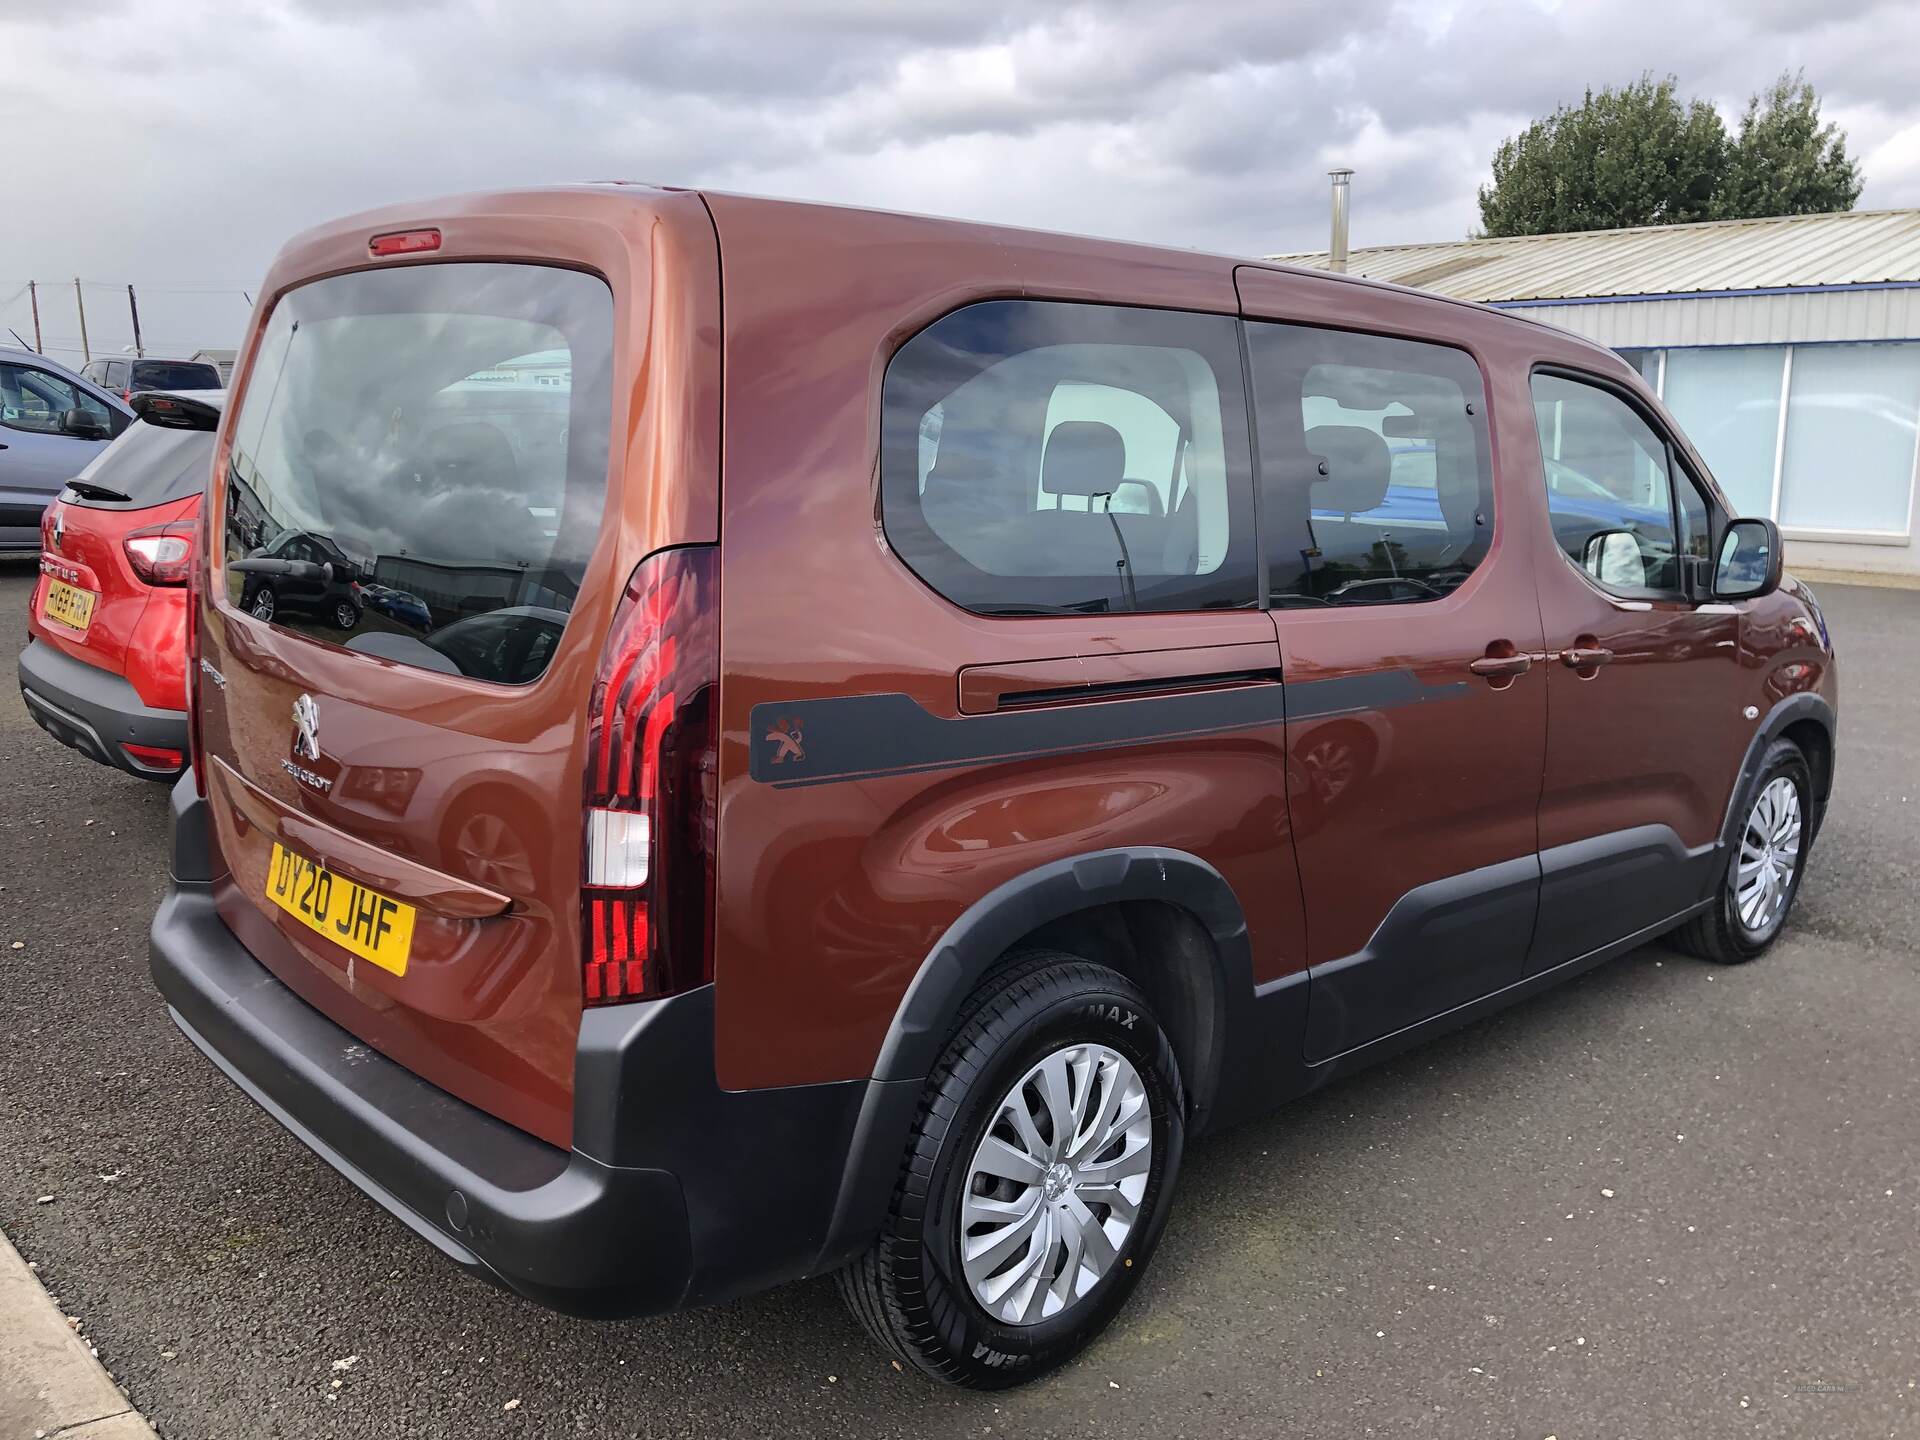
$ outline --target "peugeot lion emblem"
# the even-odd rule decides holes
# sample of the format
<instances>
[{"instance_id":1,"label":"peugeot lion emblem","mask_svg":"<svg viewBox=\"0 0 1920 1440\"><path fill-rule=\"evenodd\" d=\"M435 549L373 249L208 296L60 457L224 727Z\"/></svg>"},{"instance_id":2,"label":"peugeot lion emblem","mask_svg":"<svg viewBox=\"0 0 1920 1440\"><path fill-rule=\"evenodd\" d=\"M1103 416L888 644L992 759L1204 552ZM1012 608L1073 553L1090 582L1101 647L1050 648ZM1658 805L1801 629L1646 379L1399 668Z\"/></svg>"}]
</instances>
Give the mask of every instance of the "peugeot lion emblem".
<instances>
[{"instance_id":1,"label":"peugeot lion emblem","mask_svg":"<svg viewBox=\"0 0 1920 1440\"><path fill-rule=\"evenodd\" d=\"M63 544L64 530L64 509L56 506L53 514L51 534L53 549L57 552L61 550Z\"/></svg>"},{"instance_id":2,"label":"peugeot lion emblem","mask_svg":"<svg viewBox=\"0 0 1920 1440\"><path fill-rule=\"evenodd\" d=\"M320 749L318 739L318 714L317 703L310 694L302 694L293 706L292 713L295 726L294 750L296 755L314 761L320 760Z\"/></svg>"}]
</instances>

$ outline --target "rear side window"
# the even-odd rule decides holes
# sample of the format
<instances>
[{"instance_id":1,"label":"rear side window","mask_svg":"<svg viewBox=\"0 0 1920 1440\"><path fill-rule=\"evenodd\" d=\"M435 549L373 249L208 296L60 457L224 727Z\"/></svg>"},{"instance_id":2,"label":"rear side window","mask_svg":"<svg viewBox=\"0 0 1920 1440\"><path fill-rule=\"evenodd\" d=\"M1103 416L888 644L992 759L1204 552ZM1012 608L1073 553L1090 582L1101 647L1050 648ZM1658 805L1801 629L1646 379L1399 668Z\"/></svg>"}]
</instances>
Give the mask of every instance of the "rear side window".
<instances>
[{"instance_id":1,"label":"rear side window","mask_svg":"<svg viewBox=\"0 0 1920 1440\"><path fill-rule=\"evenodd\" d=\"M137 508L168 503L205 490L216 440L213 431L158 426L137 420L112 444L103 450L80 472L80 479L122 493Z\"/></svg>"},{"instance_id":2,"label":"rear side window","mask_svg":"<svg viewBox=\"0 0 1920 1440\"><path fill-rule=\"evenodd\" d=\"M582 273L537 265L452 263L359 272L314 282L281 297L265 329L235 425L223 529L227 599L256 616L327 641L425 668L514 685L542 674L579 591L605 505L610 431L612 297L604 281Z\"/></svg>"},{"instance_id":3,"label":"rear side window","mask_svg":"<svg viewBox=\"0 0 1920 1440\"><path fill-rule=\"evenodd\" d=\"M204 363L137 360L132 364L132 383L135 388L146 390L175 390L220 389L222 384L217 368Z\"/></svg>"},{"instance_id":4,"label":"rear side window","mask_svg":"<svg viewBox=\"0 0 1920 1440\"><path fill-rule=\"evenodd\" d=\"M1252 323L1248 335L1259 421L1259 449L1271 601L1274 606L1419 602L1445 595L1466 579L1486 556L1493 534L1494 504L1482 376L1466 353L1440 345L1276 323Z\"/></svg>"},{"instance_id":5,"label":"rear side window","mask_svg":"<svg viewBox=\"0 0 1920 1440\"><path fill-rule=\"evenodd\" d=\"M1245 415L1235 324L1231 317L1048 302L993 301L954 311L915 336L892 358L884 385L882 487L885 528L891 547L933 588L962 606L987 614L1186 610L1257 605Z\"/></svg>"}]
</instances>

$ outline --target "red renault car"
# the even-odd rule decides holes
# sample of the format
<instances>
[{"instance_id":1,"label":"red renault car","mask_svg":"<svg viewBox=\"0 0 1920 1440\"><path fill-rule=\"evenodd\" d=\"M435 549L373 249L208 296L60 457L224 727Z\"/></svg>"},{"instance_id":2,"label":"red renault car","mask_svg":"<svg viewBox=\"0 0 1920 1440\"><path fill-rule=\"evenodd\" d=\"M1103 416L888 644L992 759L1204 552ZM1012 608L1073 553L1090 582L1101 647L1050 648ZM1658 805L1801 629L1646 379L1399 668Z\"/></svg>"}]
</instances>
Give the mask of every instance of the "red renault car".
<instances>
[{"instance_id":1,"label":"red renault car","mask_svg":"<svg viewBox=\"0 0 1920 1440\"><path fill-rule=\"evenodd\" d=\"M61 491L42 517L40 571L28 614L29 641L19 660L19 684L30 714L51 736L91 758L145 779L172 780L185 769L187 749L186 631L189 561L224 399L223 391L201 391L190 394L141 393L131 400L137 419Z\"/></svg>"},{"instance_id":2,"label":"red renault car","mask_svg":"<svg viewBox=\"0 0 1920 1440\"><path fill-rule=\"evenodd\" d=\"M458 1267L594 1317L665 1311L833 1271L858 1319L902 1364L959 1384L1007 1386L1071 1357L1122 1308L1174 1210L1184 1143L1666 935L1721 964L1761 957L1787 924L1832 787L1838 678L1813 593L1785 573L1776 526L1738 515L1657 398L1616 354L1564 331L1411 290L1224 257L737 196L608 184L440 200L336 221L291 242L267 276L218 438L194 584L193 768L173 790L173 877L151 929L152 972L179 1028L261 1107ZM364 612L261 600L258 577L288 563L359 586ZM317 547L299 562L264 537L287 532Z\"/></svg>"}]
</instances>

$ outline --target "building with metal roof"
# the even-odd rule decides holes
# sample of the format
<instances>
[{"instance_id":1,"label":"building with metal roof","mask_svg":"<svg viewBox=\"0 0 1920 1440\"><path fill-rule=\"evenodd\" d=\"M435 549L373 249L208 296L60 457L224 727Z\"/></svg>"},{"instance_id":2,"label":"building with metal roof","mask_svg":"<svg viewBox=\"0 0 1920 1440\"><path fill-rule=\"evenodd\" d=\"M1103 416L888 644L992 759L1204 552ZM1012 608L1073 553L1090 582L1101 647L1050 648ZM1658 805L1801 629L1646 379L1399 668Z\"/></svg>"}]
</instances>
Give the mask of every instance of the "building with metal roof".
<instances>
[{"instance_id":1,"label":"building with metal roof","mask_svg":"<svg viewBox=\"0 0 1920 1440\"><path fill-rule=\"evenodd\" d=\"M1920 574L1920 551L1912 543L1920 460L1920 209L1854 212L1352 249L1346 272L1517 311L1571 329L1620 351L1638 366L1703 455L1737 508L1779 521L1797 565ZM1327 268L1326 252L1269 257L1309 268Z\"/></svg>"}]
</instances>

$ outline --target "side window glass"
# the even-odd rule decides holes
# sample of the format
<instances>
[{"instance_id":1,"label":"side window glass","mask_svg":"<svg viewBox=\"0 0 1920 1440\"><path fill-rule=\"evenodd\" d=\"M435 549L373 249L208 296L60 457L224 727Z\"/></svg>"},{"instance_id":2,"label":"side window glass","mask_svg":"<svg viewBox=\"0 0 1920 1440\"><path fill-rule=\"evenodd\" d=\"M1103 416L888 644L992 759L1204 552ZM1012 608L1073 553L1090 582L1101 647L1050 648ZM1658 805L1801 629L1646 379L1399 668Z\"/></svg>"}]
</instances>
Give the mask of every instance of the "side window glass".
<instances>
[{"instance_id":1,"label":"side window glass","mask_svg":"<svg viewBox=\"0 0 1920 1440\"><path fill-rule=\"evenodd\" d=\"M1404 603L1436 599L1460 585L1485 557L1492 540L1494 501L1482 377L1471 356L1450 347L1285 324L1255 323L1248 327L1259 428L1263 519L1268 529L1269 601L1275 606Z\"/></svg>"},{"instance_id":2,"label":"side window glass","mask_svg":"<svg viewBox=\"0 0 1920 1440\"><path fill-rule=\"evenodd\" d=\"M1604 588L1627 597L1671 594L1680 590L1680 567L1673 520L1673 492L1665 443L1626 401L1596 386L1549 374L1536 374L1531 381L1536 422L1541 443L1551 519L1556 540L1571 561ZM1703 519L1699 555L1707 555Z\"/></svg>"},{"instance_id":3,"label":"side window glass","mask_svg":"<svg viewBox=\"0 0 1920 1440\"><path fill-rule=\"evenodd\" d=\"M1679 530L1679 551L1682 555L1703 563L1710 563L1713 552L1712 539L1712 507L1704 491L1682 464L1675 475L1674 489Z\"/></svg>"},{"instance_id":4,"label":"side window glass","mask_svg":"<svg viewBox=\"0 0 1920 1440\"><path fill-rule=\"evenodd\" d=\"M53 434L59 433L61 417L69 408L83 408L105 420L110 418L107 407L59 376L28 366L0 364L0 423L12 429Z\"/></svg>"},{"instance_id":5,"label":"side window glass","mask_svg":"<svg viewBox=\"0 0 1920 1440\"><path fill-rule=\"evenodd\" d=\"M1235 322L1231 317L1050 302L992 301L954 311L909 340L888 366L883 395L882 501L886 533L893 549L927 584L962 606L987 614L1182 610L1257 605L1244 403Z\"/></svg>"}]
</instances>

